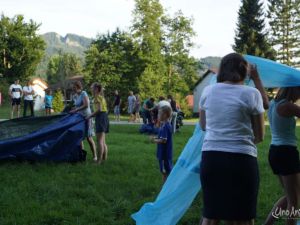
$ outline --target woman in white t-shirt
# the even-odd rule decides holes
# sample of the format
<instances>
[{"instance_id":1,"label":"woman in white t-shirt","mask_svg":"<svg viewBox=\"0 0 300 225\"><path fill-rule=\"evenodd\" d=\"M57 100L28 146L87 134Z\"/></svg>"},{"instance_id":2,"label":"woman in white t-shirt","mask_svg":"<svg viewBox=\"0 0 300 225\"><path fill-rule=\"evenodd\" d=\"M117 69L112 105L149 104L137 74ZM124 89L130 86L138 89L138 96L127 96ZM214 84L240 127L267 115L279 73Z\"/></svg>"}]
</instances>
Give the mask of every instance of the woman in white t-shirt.
<instances>
[{"instance_id":1,"label":"woman in white t-shirt","mask_svg":"<svg viewBox=\"0 0 300 225\"><path fill-rule=\"evenodd\" d=\"M259 76L255 67L248 65L247 61L239 54L233 53L224 57L221 62L216 84L206 87L202 94L200 101L200 118L201 128L206 131L202 149L202 157L200 174L203 190L204 208L202 225L208 225L218 224L221 220L226 221L230 224L241 225L252 224L256 216L256 209L259 184L259 173L257 161L257 151L256 144L262 141L264 136L264 107L268 108L268 99L261 82ZM249 71L250 77L255 84L256 88L245 86L244 81Z\"/></svg>"}]
</instances>

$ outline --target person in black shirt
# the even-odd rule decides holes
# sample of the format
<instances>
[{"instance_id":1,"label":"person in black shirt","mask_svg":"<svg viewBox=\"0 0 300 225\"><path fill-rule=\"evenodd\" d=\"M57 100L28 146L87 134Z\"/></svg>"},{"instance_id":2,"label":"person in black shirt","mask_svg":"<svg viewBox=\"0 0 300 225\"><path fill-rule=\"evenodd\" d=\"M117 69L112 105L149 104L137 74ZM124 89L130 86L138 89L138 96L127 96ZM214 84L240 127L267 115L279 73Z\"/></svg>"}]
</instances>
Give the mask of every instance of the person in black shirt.
<instances>
[{"instance_id":1,"label":"person in black shirt","mask_svg":"<svg viewBox=\"0 0 300 225\"><path fill-rule=\"evenodd\" d=\"M120 112L121 98L119 94L118 90L115 91L114 104L114 109L115 121L119 122L120 120Z\"/></svg>"},{"instance_id":2,"label":"person in black shirt","mask_svg":"<svg viewBox=\"0 0 300 225\"><path fill-rule=\"evenodd\" d=\"M177 104L172 95L168 95L168 98L167 96L169 103L170 101L171 107L173 112L177 112L178 111L177 108Z\"/></svg>"}]
</instances>

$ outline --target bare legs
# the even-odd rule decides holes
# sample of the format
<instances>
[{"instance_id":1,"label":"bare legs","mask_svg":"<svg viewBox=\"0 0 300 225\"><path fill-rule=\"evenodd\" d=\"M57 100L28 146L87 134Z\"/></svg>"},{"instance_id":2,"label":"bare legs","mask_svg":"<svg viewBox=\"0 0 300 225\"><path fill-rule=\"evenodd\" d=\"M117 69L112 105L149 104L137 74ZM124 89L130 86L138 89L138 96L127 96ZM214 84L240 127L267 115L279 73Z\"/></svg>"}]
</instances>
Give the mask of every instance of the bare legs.
<instances>
[{"instance_id":1,"label":"bare legs","mask_svg":"<svg viewBox=\"0 0 300 225\"><path fill-rule=\"evenodd\" d=\"M280 176L279 178L284 189L286 195L284 196L280 199L278 201L273 208L267 219L265 223L265 225L272 225L274 224L276 220L273 215L274 212L279 209L286 210L290 211L291 212L298 209L300 202L300 173L292 175L286 176ZM285 224L288 225L296 225L297 221L296 219L290 218L288 219L287 219Z\"/></svg>"},{"instance_id":2,"label":"bare legs","mask_svg":"<svg viewBox=\"0 0 300 225\"><path fill-rule=\"evenodd\" d=\"M17 118L21 117L20 116L20 105L13 105L11 109L11 114L10 119L13 119L14 117L14 112L18 113L17 114Z\"/></svg>"},{"instance_id":3,"label":"bare legs","mask_svg":"<svg viewBox=\"0 0 300 225\"><path fill-rule=\"evenodd\" d=\"M51 115L51 109L50 108L46 108L45 110L46 116L49 115Z\"/></svg>"},{"instance_id":4,"label":"bare legs","mask_svg":"<svg viewBox=\"0 0 300 225\"><path fill-rule=\"evenodd\" d=\"M99 133L97 133L97 137L98 151L98 156L97 163L100 164L107 159L108 149L106 143L105 137L105 133L103 132Z\"/></svg>"},{"instance_id":5,"label":"bare legs","mask_svg":"<svg viewBox=\"0 0 300 225\"><path fill-rule=\"evenodd\" d=\"M89 144L90 148L92 152L94 162L95 161L97 161L97 159L96 146L94 141L92 137L87 137L87 140Z\"/></svg>"}]
</instances>

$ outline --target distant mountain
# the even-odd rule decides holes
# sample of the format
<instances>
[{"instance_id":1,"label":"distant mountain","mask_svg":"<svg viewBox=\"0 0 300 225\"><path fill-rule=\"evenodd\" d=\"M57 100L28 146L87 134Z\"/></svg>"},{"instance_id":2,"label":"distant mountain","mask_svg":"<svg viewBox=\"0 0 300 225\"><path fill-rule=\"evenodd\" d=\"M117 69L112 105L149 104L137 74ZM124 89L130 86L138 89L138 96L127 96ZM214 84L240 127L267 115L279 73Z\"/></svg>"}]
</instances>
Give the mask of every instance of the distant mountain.
<instances>
[{"instance_id":1,"label":"distant mountain","mask_svg":"<svg viewBox=\"0 0 300 225\"><path fill-rule=\"evenodd\" d=\"M42 61L38 66L37 70L36 71L36 76L43 77L41 78L46 78L47 65L48 65L49 60L52 56L57 54L61 51L63 53L71 53L75 54L79 57L84 61L84 53L88 48L90 45L92 41L92 39L82 36L74 34L68 34L64 37L54 32L50 32L42 35L40 36L45 40L46 44L46 48L45 55Z\"/></svg>"},{"instance_id":2,"label":"distant mountain","mask_svg":"<svg viewBox=\"0 0 300 225\"><path fill-rule=\"evenodd\" d=\"M54 32L50 32L42 35L42 37L45 41L47 45L46 52L46 54L51 56L52 55L57 54L60 50L63 52L69 53L73 53L81 57L84 57L84 52L90 45L92 41L92 39L81 36L74 34L68 34L64 37Z\"/></svg>"}]
</instances>

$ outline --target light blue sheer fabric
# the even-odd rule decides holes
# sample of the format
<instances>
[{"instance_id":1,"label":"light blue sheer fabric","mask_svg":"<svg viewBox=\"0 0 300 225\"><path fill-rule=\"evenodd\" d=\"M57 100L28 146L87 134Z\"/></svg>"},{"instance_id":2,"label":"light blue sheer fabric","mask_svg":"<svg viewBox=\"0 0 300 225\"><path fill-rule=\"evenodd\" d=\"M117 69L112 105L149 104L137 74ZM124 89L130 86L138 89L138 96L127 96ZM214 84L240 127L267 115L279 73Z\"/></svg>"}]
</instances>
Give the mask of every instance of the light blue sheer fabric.
<instances>
[{"instance_id":1,"label":"light blue sheer fabric","mask_svg":"<svg viewBox=\"0 0 300 225\"><path fill-rule=\"evenodd\" d=\"M201 187L200 182L200 171L201 149L204 136L204 132L200 128L199 124L197 124L192 137L189 140L179 158L171 173L157 198L154 203L146 203L139 211L131 216L136 222L137 225L173 225L178 222L192 203L194 199L200 190Z\"/></svg>"},{"instance_id":2,"label":"light blue sheer fabric","mask_svg":"<svg viewBox=\"0 0 300 225\"><path fill-rule=\"evenodd\" d=\"M161 191L154 203L148 203L144 204L140 211L132 215L132 217L136 222L137 225L176 225L181 218L190 206L201 188L200 179L200 171L201 151L204 134L201 130L199 124L197 124L193 135L189 140ZM245 57L248 62L257 66L262 82L266 88L277 87L300 86L300 71L267 59L246 55ZM212 77L210 84L216 83L216 77ZM247 84L253 86L253 82ZM300 221L296 224L300 225Z\"/></svg>"}]
</instances>

